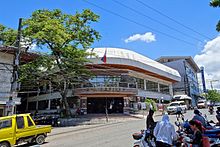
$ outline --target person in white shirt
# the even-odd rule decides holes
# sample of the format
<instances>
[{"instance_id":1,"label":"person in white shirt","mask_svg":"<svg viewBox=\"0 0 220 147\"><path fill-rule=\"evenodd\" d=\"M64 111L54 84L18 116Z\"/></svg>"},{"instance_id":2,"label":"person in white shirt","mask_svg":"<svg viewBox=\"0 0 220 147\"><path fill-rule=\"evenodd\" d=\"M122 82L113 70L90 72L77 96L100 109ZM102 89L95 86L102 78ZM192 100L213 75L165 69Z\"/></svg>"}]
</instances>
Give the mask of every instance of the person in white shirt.
<instances>
[{"instance_id":1,"label":"person in white shirt","mask_svg":"<svg viewBox=\"0 0 220 147\"><path fill-rule=\"evenodd\" d=\"M174 126L170 123L169 118L170 117L166 114L164 114L162 118L162 121L161 121L157 123L155 128L154 131L154 135L156 138L156 147L171 147L173 140L175 140L177 138L177 134L176 134Z\"/></svg>"}]
</instances>

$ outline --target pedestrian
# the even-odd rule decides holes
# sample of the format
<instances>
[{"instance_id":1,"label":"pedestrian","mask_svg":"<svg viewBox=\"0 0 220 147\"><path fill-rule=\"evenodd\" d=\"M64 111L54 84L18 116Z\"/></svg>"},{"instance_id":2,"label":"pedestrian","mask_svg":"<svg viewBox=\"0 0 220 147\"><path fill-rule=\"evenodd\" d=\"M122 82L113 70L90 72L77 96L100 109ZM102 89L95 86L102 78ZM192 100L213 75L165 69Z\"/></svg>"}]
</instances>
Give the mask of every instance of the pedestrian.
<instances>
[{"instance_id":1,"label":"pedestrian","mask_svg":"<svg viewBox=\"0 0 220 147\"><path fill-rule=\"evenodd\" d=\"M172 142L177 139L177 134L176 134L174 126L170 123L169 118L170 117L166 114L164 114L162 118L162 121L158 122L156 125L156 126L154 130L154 135L156 138L156 147L170 147L172 146Z\"/></svg>"},{"instance_id":2,"label":"pedestrian","mask_svg":"<svg viewBox=\"0 0 220 147\"><path fill-rule=\"evenodd\" d=\"M202 138L202 128L201 123L199 123L199 122L195 120L191 120L189 121L190 127L193 131L193 135L190 141L188 142L192 144L192 147L203 147Z\"/></svg>"},{"instance_id":3,"label":"pedestrian","mask_svg":"<svg viewBox=\"0 0 220 147\"><path fill-rule=\"evenodd\" d=\"M179 121L179 118L182 117L183 118L184 117L182 113L182 108L180 107L180 103L176 110L176 116L177 114L176 118L177 116L177 121Z\"/></svg>"}]
</instances>

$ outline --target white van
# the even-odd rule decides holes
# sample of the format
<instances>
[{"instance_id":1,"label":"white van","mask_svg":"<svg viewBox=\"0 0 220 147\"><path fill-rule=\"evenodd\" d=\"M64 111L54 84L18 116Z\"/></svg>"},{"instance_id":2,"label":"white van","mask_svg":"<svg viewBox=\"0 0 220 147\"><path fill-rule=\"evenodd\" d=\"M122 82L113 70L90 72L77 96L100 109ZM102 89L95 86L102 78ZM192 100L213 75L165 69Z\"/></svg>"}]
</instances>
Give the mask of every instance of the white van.
<instances>
[{"instance_id":1,"label":"white van","mask_svg":"<svg viewBox=\"0 0 220 147\"><path fill-rule=\"evenodd\" d=\"M172 102L179 101L184 101L187 107L187 109L190 109L191 108L191 104L192 98L187 95L174 95L172 101Z\"/></svg>"},{"instance_id":2,"label":"white van","mask_svg":"<svg viewBox=\"0 0 220 147\"><path fill-rule=\"evenodd\" d=\"M171 102L167 108L167 113L170 114L176 114L178 106L179 107L182 109L182 113L186 113L187 107L187 106L184 101L174 101L176 102Z\"/></svg>"}]
</instances>

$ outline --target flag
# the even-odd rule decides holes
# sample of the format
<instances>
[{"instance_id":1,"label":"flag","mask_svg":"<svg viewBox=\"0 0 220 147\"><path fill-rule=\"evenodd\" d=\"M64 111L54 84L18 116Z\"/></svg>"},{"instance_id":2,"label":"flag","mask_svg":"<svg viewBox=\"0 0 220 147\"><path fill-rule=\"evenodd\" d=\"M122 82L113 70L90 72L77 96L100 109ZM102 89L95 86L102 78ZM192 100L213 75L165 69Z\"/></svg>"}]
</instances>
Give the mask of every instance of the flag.
<instances>
[{"instance_id":1,"label":"flag","mask_svg":"<svg viewBox=\"0 0 220 147\"><path fill-rule=\"evenodd\" d=\"M101 57L102 62L106 63L107 62L107 58L106 55L107 49L106 49L104 54L102 58Z\"/></svg>"}]
</instances>

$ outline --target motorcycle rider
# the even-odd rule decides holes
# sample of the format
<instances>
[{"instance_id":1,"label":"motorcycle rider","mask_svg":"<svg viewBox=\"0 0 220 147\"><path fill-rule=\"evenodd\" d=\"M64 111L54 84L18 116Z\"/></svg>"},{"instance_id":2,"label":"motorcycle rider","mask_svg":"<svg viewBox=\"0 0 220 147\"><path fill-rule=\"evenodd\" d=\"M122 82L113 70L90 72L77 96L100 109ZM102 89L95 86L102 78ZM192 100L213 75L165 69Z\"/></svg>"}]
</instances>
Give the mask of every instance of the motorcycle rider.
<instances>
[{"instance_id":1,"label":"motorcycle rider","mask_svg":"<svg viewBox=\"0 0 220 147\"><path fill-rule=\"evenodd\" d=\"M217 113L216 117L218 121L219 126L220 124L220 107L217 107L216 115Z\"/></svg>"},{"instance_id":2,"label":"motorcycle rider","mask_svg":"<svg viewBox=\"0 0 220 147\"><path fill-rule=\"evenodd\" d=\"M154 111L151 109L150 108L146 121L146 128L150 130L150 134L151 134L150 138L155 140L156 141L154 136L153 135L153 131L156 125L156 123L153 118ZM147 140L147 138L144 139Z\"/></svg>"},{"instance_id":3,"label":"motorcycle rider","mask_svg":"<svg viewBox=\"0 0 220 147\"><path fill-rule=\"evenodd\" d=\"M195 115L194 116L192 119L192 120L196 120L200 122L201 122L201 123L203 126L204 127L208 126L207 125L205 118L201 115L202 113L197 109L195 109L194 112Z\"/></svg>"},{"instance_id":4,"label":"motorcycle rider","mask_svg":"<svg viewBox=\"0 0 220 147\"><path fill-rule=\"evenodd\" d=\"M164 114L162 118L162 121L161 121L157 123L155 128L154 131L154 135L156 138L156 147L171 147L173 140L175 140L177 138L177 134L176 134L174 126L169 122L169 116L166 114Z\"/></svg>"},{"instance_id":5,"label":"motorcycle rider","mask_svg":"<svg viewBox=\"0 0 220 147\"><path fill-rule=\"evenodd\" d=\"M182 108L179 106L181 105L179 105L176 110L177 119L178 121L181 116L183 118L184 117L182 113Z\"/></svg>"},{"instance_id":6,"label":"motorcycle rider","mask_svg":"<svg viewBox=\"0 0 220 147\"><path fill-rule=\"evenodd\" d=\"M192 144L192 147L203 147L202 140L202 127L200 123L198 121L194 120L191 120L189 121L190 127L193 131L193 135L191 140L188 142Z\"/></svg>"},{"instance_id":7,"label":"motorcycle rider","mask_svg":"<svg viewBox=\"0 0 220 147\"><path fill-rule=\"evenodd\" d=\"M155 127L156 123L153 118L154 111L151 109L150 108L146 121L146 127L147 129L151 129Z\"/></svg>"},{"instance_id":8,"label":"motorcycle rider","mask_svg":"<svg viewBox=\"0 0 220 147\"><path fill-rule=\"evenodd\" d=\"M214 110L214 108L212 104L209 106L209 110L210 114L213 114Z\"/></svg>"}]
</instances>

